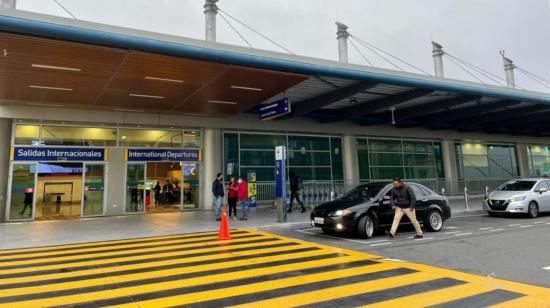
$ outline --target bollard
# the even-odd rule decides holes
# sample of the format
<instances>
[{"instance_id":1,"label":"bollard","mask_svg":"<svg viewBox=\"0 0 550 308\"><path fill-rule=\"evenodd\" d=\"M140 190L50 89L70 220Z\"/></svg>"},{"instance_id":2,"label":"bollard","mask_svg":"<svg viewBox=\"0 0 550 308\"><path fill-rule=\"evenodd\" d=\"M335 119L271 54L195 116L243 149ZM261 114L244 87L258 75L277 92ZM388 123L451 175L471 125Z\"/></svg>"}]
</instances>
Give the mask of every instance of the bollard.
<instances>
[{"instance_id":1,"label":"bollard","mask_svg":"<svg viewBox=\"0 0 550 308\"><path fill-rule=\"evenodd\" d=\"M445 188L441 188L441 193L444 197L445 193Z\"/></svg>"},{"instance_id":2,"label":"bollard","mask_svg":"<svg viewBox=\"0 0 550 308\"><path fill-rule=\"evenodd\" d=\"M334 201L335 199L335 193L336 192L332 191L330 193L330 201Z\"/></svg>"},{"instance_id":3,"label":"bollard","mask_svg":"<svg viewBox=\"0 0 550 308\"><path fill-rule=\"evenodd\" d=\"M468 189L466 186L464 189L464 197L466 210L469 211L470 209L469 210L468 195Z\"/></svg>"}]
</instances>

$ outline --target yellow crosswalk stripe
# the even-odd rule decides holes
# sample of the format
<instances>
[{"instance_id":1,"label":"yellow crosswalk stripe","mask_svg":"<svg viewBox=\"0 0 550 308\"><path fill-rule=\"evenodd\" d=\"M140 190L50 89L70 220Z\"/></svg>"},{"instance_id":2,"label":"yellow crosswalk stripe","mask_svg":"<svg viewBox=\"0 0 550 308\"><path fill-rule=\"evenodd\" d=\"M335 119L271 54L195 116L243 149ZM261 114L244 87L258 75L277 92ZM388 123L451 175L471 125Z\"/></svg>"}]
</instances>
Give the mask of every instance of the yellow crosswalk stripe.
<instances>
[{"instance_id":1,"label":"yellow crosswalk stripe","mask_svg":"<svg viewBox=\"0 0 550 308\"><path fill-rule=\"evenodd\" d=\"M321 273L302 277L297 281L294 279L285 279L277 281L272 281L237 287L201 292L170 297L154 300L135 302L141 307L164 307L189 304L228 297L276 289L291 285L297 285L327 280L333 278L339 278L347 276L343 273L336 276L332 273ZM395 286L416 283L437 278L432 275L424 273L415 273L402 276L382 279L351 285L326 289L315 292L304 293L294 296L294 302L290 302L277 303L271 306L264 306L263 303L250 303L249 306L264 307L289 307L322 301L324 298L331 299L356 293L364 292L366 287L381 290ZM347 270L348 275L356 275L360 273L357 269ZM132 305L122 305L117 307L129 307Z\"/></svg>"},{"instance_id":2,"label":"yellow crosswalk stripe","mask_svg":"<svg viewBox=\"0 0 550 308\"><path fill-rule=\"evenodd\" d=\"M290 271L333 264L341 262L347 262L358 259L351 257L341 257L334 260L327 260L313 261L249 270L216 275L193 278L189 279L128 287L117 289L128 295L132 295L167 290L184 287L208 284L216 282L240 279L246 277L258 276L277 273L284 271ZM82 296L85 296L86 301L92 301L117 297L111 290L86 293L75 295L61 296L52 298L24 301L2 305L0 307L14 307L9 304L25 306L42 306L71 305L82 301ZM327 279L335 277L345 277L344 271L336 271L315 276L319 279L323 277ZM290 285L304 281L306 276L296 278L286 279L283 281L278 281L277 285ZM394 266L388 265L366 266L364 271L380 270L383 268L391 268ZM357 267L346 271L347 275L355 275L361 272ZM89 286L89 281L80 281L81 287ZM242 286L235 289L249 290L249 286ZM270 285L270 288L274 288L273 283L264 282L260 284ZM121 282L115 277L110 277L115 282Z\"/></svg>"},{"instance_id":3,"label":"yellow crosswalk stripe","mask_svg":"<svg viewBox=\"0 0 550 308\"><path fill-rule=\"evenodd\" d=\"M258 264L295 258L314 256L332 253L329 251L320 252L316 251L312 252L308 252L278 256L260 258L256 259L246 259L241 261L237 261L196 266L185 267L156 271L151 271L143 273L130 274L118 276L110 276L110 283L121 283L130 281L155 278L167 276L199 272L224 268L230 268L254 264ZM104 278L91 279L62 283L58 283L45 285L2 290L0 297L39 293L96 286L102 285L106 283ZM142 264L123 266L124 270L130 270L144 268ZM109 272L110 268L95 271L95 273L101 273L102 271ZM176 264L179 260L174 260L166 264ZM153 284L148 285L153 287Z\"/></svg>"},{"instance_id":4,"label":"yellow crosswalk stripe","mask_svg":"<svg viewBox=\"0 0 550 308\"><path fill-rule=\"evenodd\" d=\"M292 307L306 305L349 303L367 299L371 292L376 292L378 301L366 307L424 307L458 301L471 301L485 296L492 303L503 302L493 307L550 307L550 289L476 275L415 263L391 261L377 255L323 245L252 230L241 230L233 233L233 240L216 241L217 232L208 232L180 235L172 235L99 242L0 251L0 307L41 307L86 303L93 306L118 305L122 307L161 307L183 305L201 305L210 301L221 306L248 307ZM409 295L395 298L394 289ZM504 300L494 296L509 296ZM410 289L421 290L414 294Z\"/></svg>"},{"instance_id":5,"label":"yellow crosswalk stripe","mask_svg":"<svg viewBox=\"0 0 550 308\"><path fill-rule=\"evenodd\" d=\"M10 255L16 253L28 253L39 252L47 250L56 249L72 248L93 247L102 245L106 244L129 243L141 241L146 240L169 239L174 238L186 238L204 235L205 236L217 236L217 232L201 232L199 233L182 234L170 235L166 235L150 237L142 237L136 238L115 240L107 241L82 243L78 244L72 244L51 246L47 246L27 248L14 249L0 250L0 256L6 255Z\"/></svg>"},{"instance_id":6,"label":"yellow crosswalk stripe","mask_svg":"<svg viewBox=\"0 0 550 308\"><path fill-rule=\"evenodd\" d=\"M404 297L375 304L367 305L362 307L377 308L389 308L398 307L417 308L426 307L447 302L458 299L464 298L470 296L487 292L494 290L493 288L486 286L481 286L473 284L466 284L423 293Z\"/></svg>"},{"instance_id":7,"label":"yellow crosswalk stripe","mask_svg":"<svg viewBox=\"0 0 550 308\"><path fill-rule=\"evenodd\" d=\"M7 285L17 283L32 282L54 279L59 279L71 277L76 277L95 274L110 274L126 270L144 269L164 265L175 265L193 262L210 260L216 257L215 255L211 255L196 257L186 258L185 255L177 255L173 254L160 255L155 256L173 256L178 258L171 260L166 260L154 262L140 263L130 265L113 267L108 267L85 270L74 271L62 273L48 274L37 276L32 276L13 278L6 278L2 279L0 274L0 290L2 285ZM287 247L266 248L240 252L234 252L223 254L227 257L246 256L256 254L267 253L277 251L286 251L299 248L296 246L285 246ZM139 257L134 257L130 258L109 259L108 262L121 262L139 260ZM89 262L85 262L87 266L101 265L100 262L91 261ZM222 252L224 250L219 248L215 250L209 249L203 251L218 251ZM242 245L244 246L249 247L258 247L253 244ZM220 259L220 263L217 263L218 266L223 264ZM321 254L322 250L316 252ZM55 269L60 267L51 267Z\"/></svg>"},{"instance_id":8,"label":"yellow crosswalk stripe","mask_svg":"<svg viewBox=\"0 0 550 308\"><path fill-rule=\"evenodd\" d=\"M92 258L116 255L127 253L130 251L116 251L118 252L112 252L92 253L84 255L68 256L63 257L55 256L40 259L39 261L35 260L16 261L4 262L1 263L1 266L11 266L33 264L40 262L63 261L70 261L74 259L79 259L84 256L88 258ZM168 247L173 249L178 248L199 248L205 245L205 243L189 244L182 243L163 247L162 246L151 248L135 249L131 250L132 253L143 253L144 258L155 253L156 251L161 250L167 249ZM242 239L238 236L233 237L235 238L226 241L223 243L241 243L259 239L261 238L246 238ZM216 242L211 243L216 245Z\"/></svg>"},{"instance_id":9,"label":"yellow crosswalk stripe","mask_svg":"<svg viewBox=\"0 0 550 308\"><path fill-rule=\"evenodd\" d=\"M489 307L491 308L546 308L550 307L550 298L543 299L530 297L523 297L495 305Z\"/></svg>"}]
</instances>

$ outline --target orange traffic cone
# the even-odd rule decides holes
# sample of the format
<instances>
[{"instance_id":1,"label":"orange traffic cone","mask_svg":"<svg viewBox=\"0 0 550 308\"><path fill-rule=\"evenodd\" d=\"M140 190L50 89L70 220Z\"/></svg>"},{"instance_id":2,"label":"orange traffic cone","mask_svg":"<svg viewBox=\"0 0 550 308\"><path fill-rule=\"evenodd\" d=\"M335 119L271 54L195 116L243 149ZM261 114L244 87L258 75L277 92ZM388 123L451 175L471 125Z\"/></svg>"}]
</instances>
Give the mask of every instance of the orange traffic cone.
<instances>
[{"instance_id":1,"label":"orange traffic cone","mask_svg":"<svg viewBox=\"0 0 550 308\"><path fill-rule=\"evenodd\" d=\"M221 240L231 239L232 238L229 231L229 225L226 210L224 207L222 211L222 216L220 226L218 239Z\"/></svg>"}]
</instances>

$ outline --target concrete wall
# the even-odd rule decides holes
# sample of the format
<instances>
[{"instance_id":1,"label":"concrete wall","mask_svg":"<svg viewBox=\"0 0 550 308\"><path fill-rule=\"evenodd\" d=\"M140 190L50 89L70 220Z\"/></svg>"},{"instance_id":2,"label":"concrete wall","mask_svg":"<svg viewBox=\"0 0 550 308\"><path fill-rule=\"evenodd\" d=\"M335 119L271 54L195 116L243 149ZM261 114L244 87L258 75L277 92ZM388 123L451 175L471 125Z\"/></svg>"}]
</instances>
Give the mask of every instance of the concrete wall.
<instances>
[{"instance_id":1,"label":"concrete wall","mask_svg":"<svg viewBox=\"0 0 550 308\"><path fill-rule=\"evenodd\" d=\"M6 206L5 206L7 199L7 191L9 171L9 162L11 141L12 123L12 119L4 119L0 118L0 206L0 222L4 222L5 216Z\"/></svg>"}]
</instances>

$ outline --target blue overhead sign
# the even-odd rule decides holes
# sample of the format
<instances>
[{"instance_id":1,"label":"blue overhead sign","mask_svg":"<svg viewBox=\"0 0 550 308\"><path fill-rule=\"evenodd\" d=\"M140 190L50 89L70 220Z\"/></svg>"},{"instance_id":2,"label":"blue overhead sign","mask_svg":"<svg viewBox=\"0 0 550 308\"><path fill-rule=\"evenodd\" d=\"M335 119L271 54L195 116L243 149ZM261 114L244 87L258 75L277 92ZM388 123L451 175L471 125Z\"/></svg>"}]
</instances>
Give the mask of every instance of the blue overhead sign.
<instances>
[{"instance_id":1,"label":"blue overhead sign","mask_svg":"<svg viewBox=\"0 0 550 308\"><path fill-rule=\"evenodd\" d=\"M197 162L201 160L201 155L200 150L196 149L180 149L182 150L174 149L127 149L127 161L182 161Z\"/></svg>"},{"instance_id":2,"label":"blue overhead sign","mask_svg":"<svg viewBox=\"0 0 550 308\"><path fill-rule=\"evenodd\" d=\"M15 161L104 161L106 158L106 150L103 148L77 148L55 147L14 147L11 154L11 159Z\"/></svg>"},{"instance_id":3,"label":"blue overhead sign","mask_svg":"<svg viewBox=\"0 0 550 308\"><path fill-rule=\"evenodd\" d=\"M260 120L268 120L279 117L283 115L289 114L291 111L291 107L288 98L283 99L261 107L259 115Z\"/></svg>"}]
</instances>

